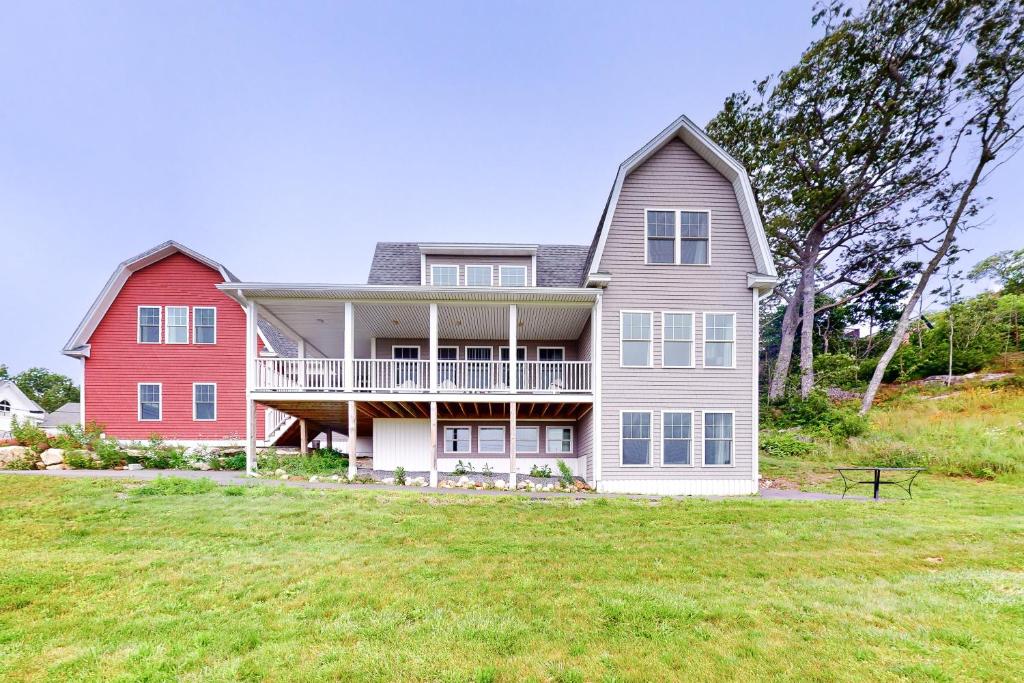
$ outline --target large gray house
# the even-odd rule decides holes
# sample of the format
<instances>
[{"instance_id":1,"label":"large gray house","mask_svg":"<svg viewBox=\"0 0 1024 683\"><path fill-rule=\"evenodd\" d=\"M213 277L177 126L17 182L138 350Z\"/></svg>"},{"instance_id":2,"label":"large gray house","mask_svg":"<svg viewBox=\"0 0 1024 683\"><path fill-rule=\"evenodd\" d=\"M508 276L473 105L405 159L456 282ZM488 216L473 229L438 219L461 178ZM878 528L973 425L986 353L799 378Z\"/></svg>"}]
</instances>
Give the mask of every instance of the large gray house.
<instances>
[{"instance_id":1,"label":"large gray house","mask_svg":"<svg viewBox=\"0 0 1024 683\"><path fill-rule=\"evenodd\" d=\"M353 285L226 282L218 287L247 309L247 443L250 469L257 467L257 440L273 443L277 433L346 433L350 452L371 457L377 471L401 466L411 472L449 473L458 461L514 476L561 459L600 491L666 494L750 494L758 489L758 303L778 280L745 170L687 118L681 117L621 164L591 244L570 245L415 242L378 243L367 283ZM294 341L295 357L258 354L261 324L268 324ZM265 434L256 435L257 405L269 407Z\"/></svg>"}]
</instances>

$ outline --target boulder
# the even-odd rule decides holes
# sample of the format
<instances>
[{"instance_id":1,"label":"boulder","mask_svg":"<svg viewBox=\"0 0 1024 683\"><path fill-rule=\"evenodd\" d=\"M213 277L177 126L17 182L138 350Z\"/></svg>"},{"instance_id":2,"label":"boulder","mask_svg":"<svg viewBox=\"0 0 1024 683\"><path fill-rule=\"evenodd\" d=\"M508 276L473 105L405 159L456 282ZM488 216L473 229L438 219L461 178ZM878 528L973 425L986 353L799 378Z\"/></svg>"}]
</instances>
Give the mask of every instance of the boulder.
<instances>
[{"instance_id":1,"label":"boulder","mask_svg":"<svg viewBox=\"0 0 1024 683\"><path fill-rule=\"evenodd\" d=\"M66 468L62 463L54 463L56 464L45 465L45 470L61 470Z\"/></svg>"},{"instance_id":2,"label":"boulder","mask_svg":"<svg viewBox=\"0 0 1024 683\"><path fill-rule=\"evenodd\" d=\"M63 449L51 448L42 453L40 456L40 460L44 465L49 466L63 463L64 453Z\"/></svg>"},{"instance_id":3,"label":"boulder","mask_svg":"<svg viewBox=\"0 0 1024 683\"><path fill-rule=\"evenodd\" d=\"M497 489L505 489L506 487L506 483L503 479L499 479L494 481L494 487Z\"/></svg>"},{"instance_id":4,"label":"boulder","mask_svg":"<svg viewBox=\"0 0 1024 683\"><path fill-rule=\"evenodd\" d=\"M209 471L211 468L210 464L204 461L200 461L195 464L195 468L200 471Z\"/></svg>"},{"instance_id":5,"label":"boulder","mask_svg":"<svg viewBox=\"0 0 1024 683\"><path fill-rule=\"evenodd\" d=\"M129 471L138 471L144 469L143 465L140 463L128 463L125 469Z\"/></svg>"},{"instance_id":6,"label":"boulder","mask_svg":"<svg viewBox=\"0 0 1024 683\"><path fill-rule=\"evenodd\" d=\"M274 474L278 476L287 474L285 470L284 469L278 468L279 469L275 470Z\"/></svg>"},{"instance_id":7,"label":"boulder","mask_svg":"<svg viewBox=\"0 0 1024 683\"><path fill-rule=\"evenodd\" d=\"M11 463L18 462L22 462L34 456L32 452L29 448L22 446L7 446L5 447L0 447L0 469L6 469Z\"/></svg>"}]
</instances>

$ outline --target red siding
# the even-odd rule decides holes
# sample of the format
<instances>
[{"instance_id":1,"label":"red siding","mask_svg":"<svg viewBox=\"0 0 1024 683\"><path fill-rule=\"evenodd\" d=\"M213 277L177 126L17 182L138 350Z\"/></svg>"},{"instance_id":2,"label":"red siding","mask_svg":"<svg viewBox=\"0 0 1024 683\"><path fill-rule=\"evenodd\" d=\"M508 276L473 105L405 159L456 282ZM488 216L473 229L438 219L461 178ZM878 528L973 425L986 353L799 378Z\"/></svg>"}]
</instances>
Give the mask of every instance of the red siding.
<instances>
[{"instance_id":1,"label":"red siding","mask_svg":"<svg viewBox=\"0 0 1024 683\"><path fill-rule=\"evenodd\" d=\"M108 434L121 439L145 439L155 432L166 439L245 441L245 313L239 305L214 287L224 281L218 272L180 253L176 253L131 275L89 340L92 352L85 362L86 419L105 425ZM137 344L137 310L143 306L189 306L189 340L192 341L192 306L212 306L217 308L216 344L211 345ZM193 421L192 386L194 382L217 383L216 421ZM138 383L162 383L162 420L138 421L137 387ZM261 408L257 413L257 439L263 436L263 412Z\"/></svg>"}]
</instances>

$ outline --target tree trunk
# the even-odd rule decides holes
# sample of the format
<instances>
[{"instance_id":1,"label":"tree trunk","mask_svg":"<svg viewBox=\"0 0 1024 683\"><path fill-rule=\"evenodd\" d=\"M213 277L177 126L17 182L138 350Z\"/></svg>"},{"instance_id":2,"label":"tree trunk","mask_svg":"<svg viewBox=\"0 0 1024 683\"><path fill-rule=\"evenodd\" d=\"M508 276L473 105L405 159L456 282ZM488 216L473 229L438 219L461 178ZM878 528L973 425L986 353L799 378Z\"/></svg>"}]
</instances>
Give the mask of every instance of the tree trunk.
<instances>
[{"instance_id":1,"label":"tree trunk","mask_svg":"<svg viewBox=\"0 0 1024 683\"><path fill-rule=\"evenodd\" d=\"M790 370L797 329L799 322L800 298L801 289L799 284L787 304L781 325L780 344L774 372L769 388L768 396L770 401L776 401L783 397Z\"/></svg>"},{"instance_id":2,"label":"tree trunk","mask_svg":"<svg viewBox=\"0 0 1024 683\"><path fill-rule=\"evenodd\" d=\"M953 368L953 340L954 330L953 326L954 322L951 309L948 314L948 322L949 328L948 341L949 347L947 381L947 387L952 386Z\"/></svg>"},{"instance_id":3,"label":"tree trunk","mask_svg":"<svg viewBox=\"0 0 1024 683\"><path fill-rule=\"evenodd\" d=\"M801 303L802 315L800 357L801 381L801 397L806 399L814 388L814 376L813 365L814 353L813 349L815 304L815 272L820 246L824 236L821 232L815 232L810 236L801 256L803 261L801 277Z\"/></svg>"}]
</instances>

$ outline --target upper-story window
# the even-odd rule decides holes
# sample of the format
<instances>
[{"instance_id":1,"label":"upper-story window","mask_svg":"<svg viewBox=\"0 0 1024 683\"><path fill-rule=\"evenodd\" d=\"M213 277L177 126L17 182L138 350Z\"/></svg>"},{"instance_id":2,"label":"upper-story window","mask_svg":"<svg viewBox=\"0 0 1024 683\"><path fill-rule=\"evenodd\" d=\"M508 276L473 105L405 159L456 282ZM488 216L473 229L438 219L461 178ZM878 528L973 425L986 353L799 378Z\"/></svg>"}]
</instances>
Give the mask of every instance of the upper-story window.
<instances>
[{"instance_id":1,"label":"upper-story window","mask_svg":"<svg viewBox=\"0 0 1024 683\"><path fill-rule=\"evenodd\" d=\"M709 213L705 211L665 210L648 210L645 217L646 255L646 263L653 264L705 265L709 263Z\"/></svg>"},{"instance_id":2,"label":"upper-story window","mask_svg":"<svg viewBox=\"0 0 1024 683\"><path fill-rule=\"evenodd\" d=\"M431 265L431 284L435 286L456 287L459 283L459 267L456 265Z\"/></svg>"},{"instance_id":3,"label":"upper-story window","mask_svg":"<svg viewBox=\"0 0 1024 683\"><path fill-rule=\"evenodd\" d=\"M165 310L166 320L165 343L170 344L188 344L188 306L167 306Z\"/></svg>"},{"instance_id":4,"label":"upper-story window","mask_svg":"<svg viewBox=\"0 0 1024 683\"><path fill-rule=\"evenodd\" d=\"M662 364L665 367L693 367L693 313L683 313L665 312L662 319L663 329Z\"/></svg>"},{"instance_id":5,"label":"upper-story window","mask_svg":"<svg viewBox=\"0 0 1024 683\"><path fill-rule=\"evenodd\" d=\"M704 367L735 368L735 313L704 313Z\"/></svg>"},{"instance_id":6,"label":"upper-story window","mask_svg":"<svg viewBox=\"0 0 1024 683\"><path fill-rule=\"evenodd\" d=\"M0 400L0 415L5 415L11 413L11 406L10 402L6 400Z\"/></svg>"},{"instance_id":7,"label":"upper-story window","mask_svg":"<svg viewBox=\"0 0 1024 683\"><path fill-rule=\"evenodd\" d=\"M193 336L193 340L195 344L216 344L216 308L212 307L193 307L193 323L194 327Z\"/></svg>"},{"instance_id":8,"label":"upper-story window","mask_svg":"<svg viewBox=\"0 0 1024 683\"><path fill-rule=\"evenodd\" d=\"M652 323L652 314L648 312L637 312L623 311L621 315L620 344L620 350L621 366L626 367L651 367Z\"/></svg>"},{"instance_id":9,"label":"upper-story window","mask_svg":"<svg viewBox=\"0 0 1024 683\"><path fill-rule=\"evenodd\" d=\"M158 306L140 306L138 309L138 334L137 341L140 343L160 343L161 308Z\"/></svg>"},{"instance_id":10,"label":"upper-story window","mask_svg":"<svg viewBox=\"0 0 1024 683\"><path fill-rule=\"evenodd\" d=\"M466 265L466 286L487 287L492 286L493 280L493 267L489 265Z\"/></svg>"},{"instance_id":11,"label":"upper-story window","mask_svg":"<svg viewBox=\"0 0 1024 683\"><path fill-rule=\"evenodd\" d=\"M524 266L501 266L499 271L500 281L500 286L505 287L526 287L527 268Z\"/></svg>"}]
</instances>

